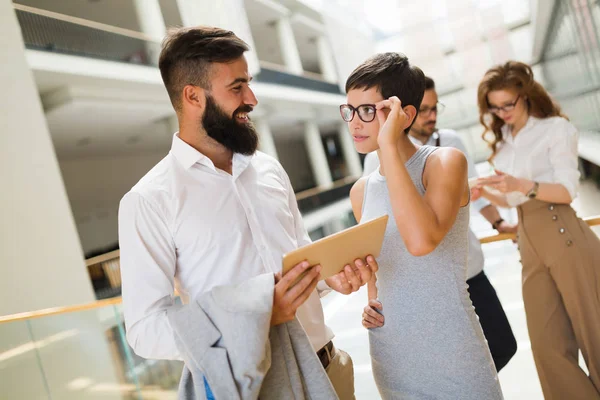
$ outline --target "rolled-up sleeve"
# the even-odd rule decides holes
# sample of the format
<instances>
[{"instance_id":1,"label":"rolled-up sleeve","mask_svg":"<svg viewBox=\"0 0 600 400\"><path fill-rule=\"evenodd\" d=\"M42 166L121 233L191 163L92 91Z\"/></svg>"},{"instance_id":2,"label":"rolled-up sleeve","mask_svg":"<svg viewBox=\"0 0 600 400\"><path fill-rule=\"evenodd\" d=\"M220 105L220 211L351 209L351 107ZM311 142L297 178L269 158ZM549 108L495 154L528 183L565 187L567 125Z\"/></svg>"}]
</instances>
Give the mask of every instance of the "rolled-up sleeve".
<instances>
[{"instance_id":1,"label":"rolled-up sleeve","mask_svg":"<svg viewBox=\"0 0 600 400\"><path fill-rule=\"evenodd\" d=\"M123 307L127 341L136 353L143 358L156 359L181 360L180 353L177 348L174 333L166 314L167 309L174 306L174 280L176 265L176 253L170 230L164 216L148 201L140 193L130 192L121 200L119 211L119 233Z\"/></svg>"},{"instance_id":2,"label":"rolled-up sleeve","mask_svg":"<svg viewBox=\"0 0 600 400\"><path fill-rule=\"evenodd\" d=\"M553 137L550 143L549 154L549 158L553 173L553 183L557 183L563 185L569 193L573 200L576 196L578 191L580 174L578 167L578 132L574 125L565 119L560 119L555 126L552 133Z\"/></svg>"}]
</instances>

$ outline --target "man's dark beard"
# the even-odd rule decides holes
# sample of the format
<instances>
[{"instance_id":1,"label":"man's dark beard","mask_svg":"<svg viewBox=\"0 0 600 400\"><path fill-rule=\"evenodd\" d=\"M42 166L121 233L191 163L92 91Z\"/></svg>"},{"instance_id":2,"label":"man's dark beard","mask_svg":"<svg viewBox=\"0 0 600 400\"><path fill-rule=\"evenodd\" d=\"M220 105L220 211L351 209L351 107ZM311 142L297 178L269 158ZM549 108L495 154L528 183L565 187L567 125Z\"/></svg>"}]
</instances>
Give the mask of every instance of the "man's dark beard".
<instances>
[{"instance_id":1,"label":"man's dark beard","mask_svg":"<svg viewBox=\"0 0 600 400\"><path fill-rule=\"evenodd\" d=\"M244 105L235 110L232 116L228 116L217 104L211 96L206 96L206 106L204 114L202 118L202 125L209 136L228 149L235 153L239 153L245 155L251 155L255 153L258 146L258 135L252 123L242 124L236 121L236 114L243 112L248 112L252 111L253 107L249 105Z\"/></svg>"}]
</instances>

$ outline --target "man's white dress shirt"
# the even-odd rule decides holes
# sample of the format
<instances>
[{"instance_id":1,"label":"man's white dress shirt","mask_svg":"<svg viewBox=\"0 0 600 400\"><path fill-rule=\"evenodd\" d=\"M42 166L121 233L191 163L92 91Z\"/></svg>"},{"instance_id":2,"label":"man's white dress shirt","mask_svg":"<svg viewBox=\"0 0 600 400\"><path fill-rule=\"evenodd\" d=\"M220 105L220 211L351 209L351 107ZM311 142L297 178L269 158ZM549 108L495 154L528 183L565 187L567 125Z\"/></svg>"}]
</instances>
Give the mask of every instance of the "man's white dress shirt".
<instances>
[{"instance_id":1,"label":"man's white dress shirt","mask_svg":"<svg viewBox=\"0 0 600 400\"><path fill-rule=\"evenodd\" d=\"M280 164L273 158L259 151L252 156L234 155L231 175L215 167L211 160L183 141L175 133L170 153L142 178L121 200L119 211L119 225L120 255L124 315L128 341L137 354L145 358L164 359L181 359L165 309L174 305L174 288L178 290L185 304L215 286L240 283L265 272L280 272L282 255L310 242L301 217L289 178ZM296 313L316 351L332 339L333 334L325 324L319 295L316 290Z\"/></svg>"}]
</instances>

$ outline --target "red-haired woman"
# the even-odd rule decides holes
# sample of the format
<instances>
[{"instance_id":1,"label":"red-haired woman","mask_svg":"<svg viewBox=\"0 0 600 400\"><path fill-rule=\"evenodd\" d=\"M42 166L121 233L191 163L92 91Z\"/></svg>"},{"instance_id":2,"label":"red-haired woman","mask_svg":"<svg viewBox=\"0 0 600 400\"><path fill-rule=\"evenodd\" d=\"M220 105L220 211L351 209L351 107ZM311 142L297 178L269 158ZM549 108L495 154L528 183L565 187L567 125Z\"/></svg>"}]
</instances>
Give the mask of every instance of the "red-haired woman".
<instances>
[{"instance_id":1,"label":"red-haired woman","mask_svg":"<svg viewBox=\"0 0 600 400\"><path fill-rule=\"evenodd\" d=\"M540 84L534 80L532 69L526 64L512 61L488 70L479 85L478 96L480 119L486 130L484 134L493 133L491 160L498 175L479 179L471 194L475 198L482 195L497 205L507 207L517 207L519 218L518 240L523 267L522 275L523 295L531 346L545 399L600 399L600 241L587 224L577 217L570 205L577 193L579 176L577 147L578 131L562 114L559 107ZM582 352L590 373L590 377L578 366L578 349Z\"/></svg>"}]
</instances>

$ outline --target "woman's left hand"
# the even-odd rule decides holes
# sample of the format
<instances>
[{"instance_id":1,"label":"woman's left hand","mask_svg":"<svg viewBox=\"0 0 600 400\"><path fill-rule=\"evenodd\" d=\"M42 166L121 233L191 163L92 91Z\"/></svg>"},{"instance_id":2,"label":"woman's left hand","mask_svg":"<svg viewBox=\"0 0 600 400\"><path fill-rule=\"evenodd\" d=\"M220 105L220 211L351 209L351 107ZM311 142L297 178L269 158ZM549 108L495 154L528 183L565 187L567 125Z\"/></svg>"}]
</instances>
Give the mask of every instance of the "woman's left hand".
<instances>
[{"instance_id":1,"label":"woman's left hand","mask_svg":"<svg viewBox=\"0 0 600 400\"><path fill-rule=\"evenodd\" d=\"M376 103L376 113L380 127L378 138L378 143L380 147L391 146L395 146L402 135L409 119L409 117L402 108L402 104L398 97L393 96L388 99Z\"/></svg>"},{"instance_id":2,"label":"woman's left hand","mask_svg":"<svg viewBox=\"0 0 600 400\"><path fill-rule=\"evenodd\" d=\"M487 177L479 178L476 183L476 187L488 186L499 191L503 193L518 192L523 192L523 180L522 180L511 175L506 174L496 169L496 175Z\"/></svg>"}]
</instances>

